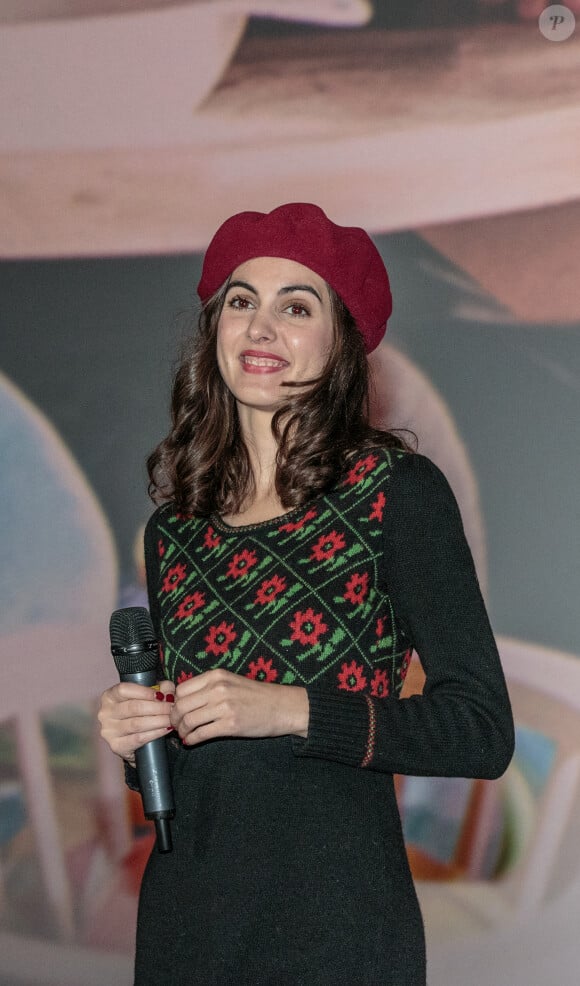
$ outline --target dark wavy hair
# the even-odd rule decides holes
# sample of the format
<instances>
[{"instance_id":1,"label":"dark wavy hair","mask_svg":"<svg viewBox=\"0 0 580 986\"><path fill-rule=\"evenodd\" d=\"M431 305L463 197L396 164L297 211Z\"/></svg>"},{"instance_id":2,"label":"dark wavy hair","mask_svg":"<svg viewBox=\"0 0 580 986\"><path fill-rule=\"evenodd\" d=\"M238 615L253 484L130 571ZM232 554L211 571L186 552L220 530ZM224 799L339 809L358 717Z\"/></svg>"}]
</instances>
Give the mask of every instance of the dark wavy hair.
<instances>
[{"instance_id":1,"label":"dark wavy hair","mask_svg":"<svg viewBox=\"0 0 580 986\"><path fill-rule=\"evenodd\" d=\"M248 451L241 433L235 398L226 386L219 371L216 354L217 329L229 281L203 306L197 330L183 355L175 375L172 394L172 423L169 433L148 457L149 493L155 504L172 500L179 512L189 515L237 514L252 497L255 487ZM410 449L406 442L398 435L373 428L369 423L369 371L362 337L349 310L329 285L334 331L334 346L322 374L306 385L287 383L289 394L274 413L271 427L278 446L275 477L275 490L285 510L298 507L332 487L343 475L351 456L378 447ZM292 394L293 385L300 389Z\"/></svg>"}]
</instances>

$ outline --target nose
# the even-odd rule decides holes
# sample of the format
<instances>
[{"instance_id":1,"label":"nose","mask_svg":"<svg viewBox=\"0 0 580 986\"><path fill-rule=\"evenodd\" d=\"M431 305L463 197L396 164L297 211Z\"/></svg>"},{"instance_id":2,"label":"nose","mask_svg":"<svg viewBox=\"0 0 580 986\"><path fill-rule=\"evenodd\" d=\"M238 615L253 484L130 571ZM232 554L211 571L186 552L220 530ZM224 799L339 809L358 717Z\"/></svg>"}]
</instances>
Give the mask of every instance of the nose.
<instances>
[{"instance_id":1,"label":"nose","mask_svg":"<svg viewBox=\"0 0 580 986\"><path fill-rule=\"evenodd\" d=\"M253 342L272 340L276 336L275 320L272 314L266 308L257 308L248 324L247 334Z\"/></svg>"}]
</instances>

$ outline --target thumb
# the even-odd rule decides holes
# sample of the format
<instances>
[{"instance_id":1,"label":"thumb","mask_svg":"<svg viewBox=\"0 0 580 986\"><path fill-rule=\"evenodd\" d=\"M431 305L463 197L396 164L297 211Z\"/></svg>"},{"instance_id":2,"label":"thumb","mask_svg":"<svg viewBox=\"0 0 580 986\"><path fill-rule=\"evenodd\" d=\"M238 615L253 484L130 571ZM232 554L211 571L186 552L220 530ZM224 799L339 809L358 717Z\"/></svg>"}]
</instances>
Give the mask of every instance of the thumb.
<instances>
[{"instance_id":1,"label":"thumb","mask_svg":"<svg viewBox=\"0 0 580 986\"><path fill-rule=\"evenodd\" d=\"M162 680L159 684L159 691L166 695L175 695L175 685L172 681L166 680Z\"/></svg>"}]
</instances>

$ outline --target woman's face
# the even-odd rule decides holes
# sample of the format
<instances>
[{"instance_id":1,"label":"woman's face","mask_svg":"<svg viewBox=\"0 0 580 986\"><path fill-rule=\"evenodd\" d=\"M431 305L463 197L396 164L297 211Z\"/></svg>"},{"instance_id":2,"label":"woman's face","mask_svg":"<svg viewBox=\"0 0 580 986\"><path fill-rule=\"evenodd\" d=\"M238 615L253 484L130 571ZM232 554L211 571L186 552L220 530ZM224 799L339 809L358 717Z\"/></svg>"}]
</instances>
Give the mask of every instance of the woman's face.
<instances>
[{"instance_id":1,"label":"woman's face","mask_svg":"<svg viewBox=\"0 0 580 986\"><path fill-rule=\"evenodd\" d=\"M281 400L292 395L295 389L280 386L285 382L308 382L319 376L325 367L334 339L333 319L329 291L324 280L307 267L290 260L262 256L248 261L234 269L226 295L217 330L217 359L222 378L239 404L273 412Z\"/></svg>"}]
</instances>

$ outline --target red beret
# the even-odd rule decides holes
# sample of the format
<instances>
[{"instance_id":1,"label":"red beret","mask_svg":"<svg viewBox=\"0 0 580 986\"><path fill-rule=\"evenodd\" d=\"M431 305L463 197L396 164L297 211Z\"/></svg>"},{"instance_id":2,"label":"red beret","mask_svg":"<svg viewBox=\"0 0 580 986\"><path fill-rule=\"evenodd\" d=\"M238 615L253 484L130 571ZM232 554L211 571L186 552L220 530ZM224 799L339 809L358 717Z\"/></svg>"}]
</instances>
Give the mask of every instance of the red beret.
<instances>
[{"instance_id":1,"label":"red beret","mask_svg":"<svg viewBox=\"0 0 580 986\"><path fill-rule=\"evenodd\" d=\"M246 261L258 257L280 257L298 262L312 270L325 280L344 301L364 339L367 354L376 349L386 330L386 324L392 310L392 300L388 275L379 252L366 232L359 227L343 227L332 222L318 206L305 203L290 203L278 207L269 213L243 212L230 217L218 229L206 251L198 293L204 303L221 287L233 270Z\"/></svg>"}]
</instances>

